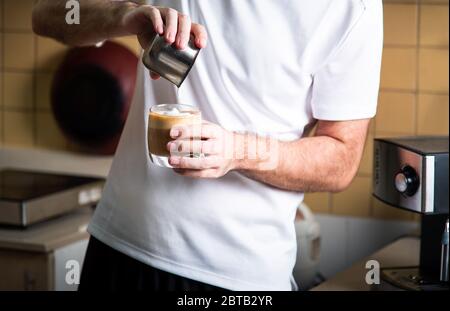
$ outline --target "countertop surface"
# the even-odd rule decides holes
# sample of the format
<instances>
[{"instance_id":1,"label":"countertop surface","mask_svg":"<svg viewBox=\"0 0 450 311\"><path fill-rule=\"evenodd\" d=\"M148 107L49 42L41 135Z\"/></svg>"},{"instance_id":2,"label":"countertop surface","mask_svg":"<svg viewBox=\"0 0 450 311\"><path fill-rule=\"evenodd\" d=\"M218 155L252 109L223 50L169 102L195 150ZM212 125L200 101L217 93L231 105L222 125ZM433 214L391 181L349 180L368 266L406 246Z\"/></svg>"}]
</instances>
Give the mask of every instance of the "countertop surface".
<instances>
[{"instance_id":1,"label":"countertop surface","mask_svg":"<svg viewBox=\"0 0 450 311\"><path fill-rule=\"evenodd\" d=\"M0 249L28 251L41 252L49 252L74 242L88 238L87 227L93 213L92 207L83 207L63 216L58 217L26 228L0 227Z\"/></svg>"},{"instance_id":2,"label":"countertop surface","mask_svg":"<svg viewBox=\"0 0 450 311\"><path fill-rule=\"evenodd\" d=\"M0 148L0 168L13 168L31 170L42 172L46 172L63 173L84 176L101 177L105 178L108 174L112 161L112 156L99 156L79 154L60 151L56 151L35 149L9 148Z\"/></svg>"},{"instance_id":3,"label":"countertop surface","mask_svg":"<svg viewBox=\"0 0 450 311\"><path fill-rule=\"evenodd\" d=\"M420 248L420 239L416 237L405 237L399 239L383 248L372 255L354 264L349 268L339 273L311 290L314 291L367 291L371 290L371 286L365 282L366 273L370 270L365 267L368 260L375 260L379 262L380 268L389 267L419 266Z\"/></svg>"}]
</instances>

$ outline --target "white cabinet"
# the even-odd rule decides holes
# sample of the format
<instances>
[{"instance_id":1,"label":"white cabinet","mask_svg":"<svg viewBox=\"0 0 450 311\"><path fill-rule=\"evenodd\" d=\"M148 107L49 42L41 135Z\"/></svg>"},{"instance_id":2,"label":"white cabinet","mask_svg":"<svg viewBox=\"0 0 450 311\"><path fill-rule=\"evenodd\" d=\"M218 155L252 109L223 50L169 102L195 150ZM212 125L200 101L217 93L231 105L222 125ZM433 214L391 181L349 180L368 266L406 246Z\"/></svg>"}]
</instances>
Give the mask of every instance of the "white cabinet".
<instances>
[{"instance_id":1,"label":"white cabinet","mask_svg":"<svg viewBox=\"0 0 450 311\"><path fill-rule=\"evenodd\" d=\"M0 228L0 290L76 290L78 286L74 280L78 280L81 270L89 238L86 229L92 215L92 208L81 208L73 213L35 225L25 229L17 228Z\"/></svg>"}]
</instances>

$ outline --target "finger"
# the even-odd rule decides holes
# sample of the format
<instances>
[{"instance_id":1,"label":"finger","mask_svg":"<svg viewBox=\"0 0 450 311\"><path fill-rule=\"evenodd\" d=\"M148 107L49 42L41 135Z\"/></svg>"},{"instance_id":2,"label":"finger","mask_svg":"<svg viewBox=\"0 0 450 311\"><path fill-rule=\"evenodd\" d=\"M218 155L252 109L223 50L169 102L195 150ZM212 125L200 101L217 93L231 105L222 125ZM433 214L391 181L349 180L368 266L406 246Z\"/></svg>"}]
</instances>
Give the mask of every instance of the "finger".
<instances>
[{"instance_id":1,"label":"finger","mask_svg":"<svg viewBox=\"0 0 450 311\"><path fill-rule=\"evenodd\" d=\"M146 10L145 11L146 15L149 17L152 22L154 29L155 32L161 35L163 34L164 30L164 26L162 17L160 12L157 8L153 7L150 8L152 9Z\"/></svg>"},{"instance_id":2,"label":"finger","mask_svg":"<svg viewBox=\"0 0 450 311\"><path fill-rule=\"evenodd\" d=\"M164 8L160 10L161 14L164 19L166 27L165 28L165 36L166 42L170 43L170 44L174 43L176 36L178 28L178 13L176 10L169 8Z\"/></svg>"},{"instance_id":3,"label":"finger","mask_svg":"<svg viewBox=\"0 0 450 311\"><path fill-rule=\"evenodd\" d=\"M202 147L201 145L202 141L198 140L192 140L188 139L190 140L180 140L172 141L167 144L167 148L170 153L171 156L179 156L193 154L200 154L201 152Z\"/></svg>"},{"instance_id":4,"label":"finger","mask_svg":"<svg viewBox=\"0 0 450 311\"><path fill-rule=\"evenodd\" d=\"M178 174L186 177L195 178L217 178L217 170L215 169L196 170L180 169L174 168L173 170Z\"/></svg>"},{"instance_id":5,"label":"finger","mask_svg":"<svg viewBox=\"0 0 450 311\"><path fill-rule=\"evenodd\" d=\"M188 42L190 38L191 26L191 22L189 16L188 16L184 14L179 14L178 21L178 31L176 40L176 44L179 49L184 49L187 45Z\"/></svg>"},{"instance_id":6,"label":"finger","mask_svg":"<svg viewBox=\"0 0 450 311\"><path fill-rule=\"evenodd\" d=\"M175 140L177 141L172 141L168 143L167 149L169 150L171 155L176 155L180 153L183 154L188 154L192 153L197 154L213 155L217 155L221 153L221 147L219 142L215 140L202 141L200 140Z\"/></svg>"},{"instance_id":7,"label":"finger","mask_svg":"<svg viewBox=\"0 0 450 311\"><path fill-rule=\"evenodd\" d=\"M154 72L150 71L150 75L153 80L158 80L160 77L160 75Z\"/></svg>"},{"instance_id":8,"label":"finger","mask_svg":"<svg viewBox=\"0 0 450 311\"><path fill-rule=\"evenodd\" d=\"M186 169L201 170L205 169L218 168L222 160L221 158L216 156L204 157L195 158L175 156L169 156L169 164L175 168Z\"/></svg>"},{"instance_id":9,"label":"finger","mask_svg":"<svg viewBox=\"0 0 450 311\"><path fill-rule=\"evenodd\" d=\"M201 25L194 23L192 23L191 27L191 31L193 34L195 38L195 43L198 48L205 48L207 45L207 33L205 27Z\"/></svg>"},{"instance_id":10,"label":"finger","mask_svg":"<svg viewBox=\"0 0 450 311\"><path fill-rule=\"evenodd\" d=\"M170 132L170 136L175 139L189 139L193 138L210 139L215 139L220 137L220 130L214 124L206 123L195 125L182 125L173 127Z\"/></svg>"}]
</instances>

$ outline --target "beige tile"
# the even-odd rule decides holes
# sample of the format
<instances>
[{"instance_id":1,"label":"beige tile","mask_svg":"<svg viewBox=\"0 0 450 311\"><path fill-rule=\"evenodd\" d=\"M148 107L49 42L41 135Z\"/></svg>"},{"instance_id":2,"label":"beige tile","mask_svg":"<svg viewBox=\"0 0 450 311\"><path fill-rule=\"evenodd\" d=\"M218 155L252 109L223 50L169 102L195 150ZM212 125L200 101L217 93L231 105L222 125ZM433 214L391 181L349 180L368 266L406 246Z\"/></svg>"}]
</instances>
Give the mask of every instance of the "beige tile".
<instances>
[{"instance_id":1,"label":"beige tile","mask_svg":"<svg viewBox=\"0 0 450 311\"><path fill-rule=\"evenodd\" d=\"M448 4L449 2L449 0L421 0L419 1L423 4Z\"/></svg>"},{"instance_id":2,"label":"beige tile","mask_svg":"<svg viewBox=\"0 0 450 311\"><path fill-rule=\"evenodd\" d=\"M417 5L413 4L386 4L384 7L384 44L394 44L413 45L417 44Z\"/></svg>"},{"instance_id":3,"label":"beige tile","mask_svg":"<svg viewBox=\"0 0 450 311\"><path fill-rule=\"evenodd\" d=\"M31 34L23 33L4 33L4 67L7 68L29 70L33 70L35 62L34 55L34 42L35 36Z\"/></svg>"},{"instance_id":4,"label":"beige tile","mask_svg":"<svg viewBox=\"0 0 450 311\"><path fill-rule=\"evenodd\" d=\"M3 105L3 73L4 72L0 71L0 110L2 109Z\"/></svg>"},{"instance_id":5,"label":"beige tile","mask_svg":"<svg viewBox=\"0 0 450 311\"><path fill-rule=\"evenodd\" d=\"M4 111L4 145L23 146L34 146L34 135L33 130L34 126L33 121L33 114L30 112L26 112Z\"/></svg>"},{"instance_id":6,"label":"beige tile","mask_svg":"<svg viewBox=\"0 0 450 311\"><path fill-rule=\"evenodd\" d=\"M68 48L68 47L52 39L41 37L37 37L37 69L47 71L52 71L56 70L63 59Z\"/></svg>"},{"instance_id":7,"label":"beige tile","mask_svg":"<svg viewBox=\"0 0 450 311\"><path fill-rule=\"evenodd\" d=\"M376 119L376 133L391 132L402 134L413 134L415 127L415 94L411 93L389 92L381 92L379 97L377 114Z\"/></svg>"},{"instance_id":8,"label":"beige tile","mask_svg":"<svg viewBox=\"0 0 450 311\"><path fill-rule=\"evenodd\" d=\"M34 0L3 0L4 4L4 29L25 29L30 30L32 29L31 16Z\"/></svg>"},{"instance_id":9,"label":"beige tile","mask_svg":"<svg viewBox=\"0 0 450 311\"><path fill-rule=\"evenodd\" d=\"M420 45L433 45L448 46L449 42L449 7L441 5L421 5L421 9L420 32Z\"/></svg>"},{"instance_id":10,"label":"beige tile","mask_svg":"<svg viewBox=\"0 0 450 311\"><path fill-rule=\"evenodd\" d=\"M365 177L357 176L352 183L348 189L341 193L335 194L332 195L332 205L331 209L333 214L350 216L367 217L369 216L371 208L371 177Z\"/></svg>"},{"instance_id":11,"label":"beige tile","mask_svg":"<svg viewBox=\"0 0 450 311\"><path fill-rule=\"evenodd\" d=\"M123 45L132 51L137 55L140 55L141 51L141 49L140 45L135 36L126 36L128 37L123 37L114 39L113 41L119 43Z\"/></svg>"},{"instance_id":12,"label":"beige tile","mask_svg":"<svg viewBox=\"0 0 450 311\"><path fill-rule=\"evenodd\" d=\"M36 112L36 127L37 131L36 140L36 146L40 147L52 149L65 149L67 144L66 140L59 128L54 118L52 113L48 112Z\"/></svg>"},{"instance_id":13,"label":"beige tile","mask_svg":"<svg viewBox=\"0 0 450 311\"><path fill-rule=\"evenodd\" d=\"M381 87L389 89L416 90L416 52L415 48L397 48L385 47L383 51L383 56L381 78Z\"/></svg>"},{"instance_id":14,"label":"beige tile","mask_svg":"<svg viewBox=\"0 0 450 311\"><path fill-rule=\"evenodd\" d=\"M358 173L362 174L371 175L373 170L373 140L374 138L373 134L369 134L366 140L365 146Z\"/></svg>"},{"instance_id":15,"label":"beige tile","mask_svg":"<svg viewBox=\"0 0 450 311\"><path fill-rule=\"evenodd\" d=\"M369 129L368 127L368 132L369 134L373 134L375 131L375 125L376 123L375 118L373 118L370 120Z\"/></svg>"},{"instance_id":16,"label":"beige tile","mask_svg":"<svg viewBox=\"0 0 450 311\"><path fill-rule=\"evenodd\" d=\"M3 5L4 0L0 0L0 30L3 29L3 7L4 3Z\"/></svg>"},{"instance_id":17,"label":"beige tile","mask_svg":"<svg viewBox=\"0 0 450 311\"><path fill-rule=\"evenodd\" d=\"M426 135L428 134L433 135L440 134L444 135L448 135L449 131L449 96L447 95L419 94L418 99L418 134Z\"/></svg>"},{"instance_id":18,"label":"beige tile","mask_svg":"<svg viewBox=\"0 0 450 311\"><path fill-rule=\"evenodd\" d=\"M372 216L376 218L386 219L391 220L407 220L412 221L413 219L414 213L400 209L401 208L394 207L384 203L377 199L372 197L373 203Z\"/></svg>"},{"instance_id":19,"label":"beige tile","mask_svg":"<svg viewBox=\"0 0 450 311\"><path fill-rule=\"evenodd\" d=\"M382 0L383 4L388 4L392 3L397 4L416 4L417 2L417 0Z\"/></svg>"},{"instance_id":20,"label":"beige tile","mask_svg":"<svg viewBox=\"0 0 450 311\"><path fill-rule=\"evenodd\" d=\"M304 200L306 204L313 212L318 213L330 213L329 203L330 199L330 194L328 193L309 193L305 194L305 200Z\"/></svg>"},{"instance_id":21,"label":"beige tile","mask_svg":"<svg viewBox=\"0 0 450 311\"><path fill-rule=\"evenodd\" d=\"M449 89L449 49L435 49L421 48L419 52L419 89L425 91L443 92L448 93Z\"/></svg>"},{"instance_id":22,"label":"beige tile","mask_svg":"<svg viewBox=\"0 0 450 311\"><path fill-rule=\"evenodd\" d=\"M53 74L47 73L39 73L37 74L36 75L36 107L40 110L50 110L51 108L50 97L51 87L53 79Z\"/></svg>"},{"instance_id":23,"label":"beige tile","mask_svg":"<svg viewBox=\"0 0 450 311\"><path fill-rule=\"evenodd\" d=\"M4 125L3 120L3 112L1 108L0 111L0 146L4 145L3 144L3 126L4 128L3 123ZM1 3L0 5L1 7Z\"/></svg>"},{"instance_id":24,"label":"beige tile","mask_svg":"<svg viewBox=\"0 0 450 311\"><path fill-rule=\"evenodd\" d=\"M4 107L16 108L27 109L31 109L33 106L33 74L29 73L19 73L5 72L3 76L3 88L4 92L3 99Z\"/></svg>"},{"instance_id":25,"label":"beige tile","mask_svg":"<svg viewBox=\"0 0 450 311\"><path fill-rule=\"evenodd\" d=\"M3 54L4 56L3 47L3 34L0 30L0 70L4 67L3 62ZM0 13L1 15L1 11Z\"/></svg>"}]
</instances>

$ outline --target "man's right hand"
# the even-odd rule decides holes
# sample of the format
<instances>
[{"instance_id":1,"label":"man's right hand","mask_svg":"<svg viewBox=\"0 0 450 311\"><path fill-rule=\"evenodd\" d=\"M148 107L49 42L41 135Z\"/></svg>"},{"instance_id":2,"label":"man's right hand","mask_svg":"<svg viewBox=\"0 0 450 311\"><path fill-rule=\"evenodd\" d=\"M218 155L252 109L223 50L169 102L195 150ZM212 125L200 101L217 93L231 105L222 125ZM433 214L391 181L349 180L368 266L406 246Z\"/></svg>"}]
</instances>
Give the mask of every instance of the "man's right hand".
<instances>
[{"instance_id":1,"label":"man's right hand","mask_svg":"<svg viewBox=\"0 0 450 311\"><path fill-rule=\"evenodd\" d=\"M141 45L145 50L155 32L165 36L168 43L176 45L180 50L187 46L191 33L195 39L195 43L198 48L206 48L207 36L205 28L199 24L191 23L189 16L180 13L173 9L148 5L140 5L131 1L101 0L88 0L80 1L80 9L81 23L77 25L68 25L63 17L67 14L66 0L37 0L33 10L33 29L36 34L53 38L65 44L73 46L89 46L105 40L128 35L136 35ZM159 77L152 74L153 79Z\"/></svg>"},{"instance_id":2,"label":"man's right hand","mask_svg":"<svg viewBox=\"0 0 450 311\"><path fill-rule=\"evenodd\" d=\"M130 8L123 16L122 23L125 30L129 33L137 36L139 42L143 49L147 48L150 43L151 36L157 33L163 35L168 43L175 44L178 49L184 49L187 45L192 33L194 37L194 42L198 48L202 48L206 47L207 41L207 34L205 28L201 25L191 22L190 17L175 10L170 8L147 5L141 5ZM159 79L159 74L151 73L152 79Z\"/></svg>"}]
</instances>

